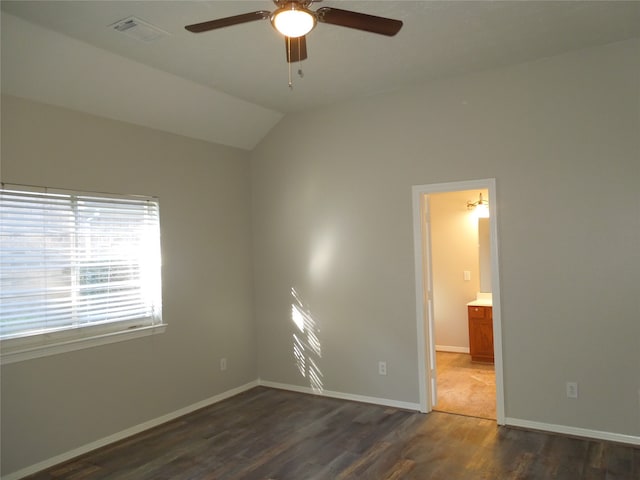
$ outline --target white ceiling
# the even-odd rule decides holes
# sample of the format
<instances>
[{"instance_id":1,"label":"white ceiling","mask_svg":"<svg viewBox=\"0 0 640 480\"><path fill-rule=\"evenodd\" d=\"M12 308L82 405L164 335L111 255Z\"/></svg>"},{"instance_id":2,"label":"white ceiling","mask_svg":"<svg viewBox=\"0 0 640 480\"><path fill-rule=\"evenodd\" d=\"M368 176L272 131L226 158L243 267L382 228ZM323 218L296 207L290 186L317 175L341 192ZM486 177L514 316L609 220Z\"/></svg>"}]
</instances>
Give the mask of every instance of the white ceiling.
<instances>
[{"instance_id":1,"label":"white ceiling","mask_svg":"<svg viewBox=\"0 0 640 480\"><path fill-rule=\"evenodd\" d=\"M272 29L268 19L199 34L186 32L184 25L259 10L274 10L272 1L2 1L1 5L3 12L114 54L130 67L134 61L151 68L146 73L168 74L188 82L193 90L204 89L229 101L228 95L242 108L255 107L258 117L264 114L264 126L253 133L262 137L284 114L427 82L431 80L505 66L551 56L572 50L604 44L640 36L640 1L605 1L354 1L326 0L321 4L402 20L405 26L395 38L320 23L307 37L309 58L302 63L303 79L295 75L299 65L293 64L294 89L287 88L288 70L283 39ZM170 34L148 44L111 29L108 25L133 15L164 30ZM20 49L31 52L25 41L7 46L3 37L3 82L5 68L21 69L17 62L5 65L5 56L19 58ZM193 136L249 149L261 138L237 142L194 134ZM229 118L230 103L223 111L209 110L208 115Z\"/></svg>"}]
</instances>

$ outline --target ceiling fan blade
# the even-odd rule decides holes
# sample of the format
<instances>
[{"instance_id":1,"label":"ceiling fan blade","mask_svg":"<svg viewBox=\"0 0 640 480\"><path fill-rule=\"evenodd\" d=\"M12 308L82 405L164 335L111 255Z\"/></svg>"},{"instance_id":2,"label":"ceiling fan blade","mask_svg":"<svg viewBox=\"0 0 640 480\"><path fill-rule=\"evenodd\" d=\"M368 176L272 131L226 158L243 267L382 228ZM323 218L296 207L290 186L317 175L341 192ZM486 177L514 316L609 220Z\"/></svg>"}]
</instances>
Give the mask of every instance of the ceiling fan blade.
<instances>
[{"instance_id":1,"label":"ceiling fan blade","mask_svg":"<svg viewBox=\"0 0 640 480\"><path fill-rule=\"evenodd\" d=\"M291 37L285 37L285 44L287 60L288 63L293 63L301 61L307 59L306 39L305 35L300 37L293 38Z\"/></svg>"},{"instance_id":2,"label":"ceiling fan blade","mask_svg":"<svg viewBox=\"0 0 640 480\"><path fill-rule=\"evenodd\" d=\"M232 16L199 23L185 26L185 29L193 33L199 33L221 28L263 19L269 18L272 13L268 11L263 10L249 13Z\"/></svg>"},{"instance_id":3,"label":"ceiling fan blade","mask_svg":"<svg viewBox=\"0 0 640 480\"><path fill-rule=\"evenodd\" d=\"M402 21L345 10L329 7L321 7L316 12L318 21L321 22L380 34L390 36L396 35L403 25Z\"/></svg>"}]
</instances>

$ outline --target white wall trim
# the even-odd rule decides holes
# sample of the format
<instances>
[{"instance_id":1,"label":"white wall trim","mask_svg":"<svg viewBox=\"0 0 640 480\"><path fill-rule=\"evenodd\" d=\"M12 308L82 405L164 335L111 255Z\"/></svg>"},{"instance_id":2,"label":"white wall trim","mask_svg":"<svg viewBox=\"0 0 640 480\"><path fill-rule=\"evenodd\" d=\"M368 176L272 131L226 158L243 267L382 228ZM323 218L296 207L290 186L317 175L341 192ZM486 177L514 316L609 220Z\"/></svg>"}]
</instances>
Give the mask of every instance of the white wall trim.
<instances>
[{"instance_id":1,"label":"white wall trim","mask_svg":"<svg viewBox=\"0 0 640 480\"><path fill-rule=\"evenodd\" d=\"M21 349L12 350L2 349L0 356L0 364L4 365L17 362L84 349L124 341L130 340L164 333L168 324L159 324L157 325L149 325L133 329L123 330L119 330L107 333L62 341Z\"/></svg>"},{"instance_id":2,"label":"white wall trim","mask_svg":"<svg viewBox=\"0 0 640 480\"><path fill-rule=\"evenodd\" d=\"M420 411L429 412L433 409L430 400L431 396L432 370L429 356L430 344L433 340L429 335L429 329L424 325L429 323L426 313L428 309L424 296L424 290L423 267L425 262L422 247L423 236L422 227L422 199L424 195L465 190L480 189L487 189L489 193L490 224L491 234L491 274L493 306L494 354L494 365L496 377L496 410L497 424L501 425L505 424L505 404L502 339L501 300L499 272L499 255L497 227L498 221L496 183L494 178L412 186L415 278L416 322L418 354L418 383L420 399Z\"/></svg>"},{"instance_id":3,"label":"white wall trim","mask_svg":"<svg viewBox=\"0 0 640 480\"><path fill-rule=\"evenodd\" d=\"M471 352L470 351L469 347L448 346L444 345L435 345L436 351L444 352L457 353L463 353L468 354Z\"/></svg>"},{"instance_id":4,"label":"white wall trim","mask_svg":"<svg viewBox=\"0 0 640 480\"><path fill-rule=\"evenodd\" d=\"M256 380L248 383L175 411L129 428L69 451L9 474L1 477L1 480L17 480L40 471L67 461L94 450L132 436L180 417L193 412L199 409L209 406L258 386L259 382Z\"/></svg>"},{"instance_id":5,"label":"white wall trim","mask_svg":"<svg viewBox=\"0 0 640 480\"><path fill-rule=\"evenodd\" d=\"M378 405L416 411L420 411L420 403L405 402L377 397L372 397L333 391L323 390L322 391L308 387L273 382L260 379L258 382L260 386L271 388L321 396L338 399Z\"/></svg>"},{"instance_id":6,"label":"white wall trim","mask_svg":"<svg viewBox=\"0 0 640 480\"><path fill-rule=\"evenodd\" d=\"M627 444L640 446L640 437L603 431L582 428L531 421L515 418L507 417L505 420L506 425L531 430L562 434L564 435Z\"/></svg>"}]
</instances>

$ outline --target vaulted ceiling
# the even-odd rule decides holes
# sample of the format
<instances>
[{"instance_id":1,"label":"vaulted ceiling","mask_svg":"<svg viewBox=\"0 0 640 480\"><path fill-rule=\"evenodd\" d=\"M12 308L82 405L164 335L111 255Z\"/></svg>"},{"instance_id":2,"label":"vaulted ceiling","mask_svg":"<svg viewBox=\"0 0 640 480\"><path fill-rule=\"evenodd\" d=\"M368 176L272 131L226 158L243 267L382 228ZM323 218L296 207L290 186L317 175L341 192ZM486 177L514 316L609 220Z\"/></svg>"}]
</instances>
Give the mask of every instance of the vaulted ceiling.
<instances>
[{"instance_id":1,"label":"vaulted ceiling","mask_svg":"<svg viewBox=\"0 0 640 480\"><path fill-rule=\"evenodd\" d=\"M327 0L311 4L311 9L329 6L403 20L404 25L398 36L389 37L321 23L307 37L309 59L292 66L293 89L288 86L289 71L283 40L266 19L195 35L183 29L185 25L232 15L275 8L272 1L49 1L2 1L2 86L3 92L244 149L252 149L285 114L403 88L435 80L524 62L585 48L640 36L640 1L353 1ZM167 33L152 41L137 40L110 27L115 23L132 15Z\"/></svg>"}]
</instances>

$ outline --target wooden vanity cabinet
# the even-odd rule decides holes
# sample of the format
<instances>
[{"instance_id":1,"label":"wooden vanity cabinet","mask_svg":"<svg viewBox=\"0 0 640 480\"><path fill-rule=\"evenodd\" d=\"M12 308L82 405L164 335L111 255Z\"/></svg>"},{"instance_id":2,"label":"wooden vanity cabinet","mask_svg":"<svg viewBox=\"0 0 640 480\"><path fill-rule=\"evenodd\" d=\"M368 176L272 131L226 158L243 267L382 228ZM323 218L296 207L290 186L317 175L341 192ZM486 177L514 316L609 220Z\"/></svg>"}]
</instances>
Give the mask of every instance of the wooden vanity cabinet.
<instances>
[{"instance_id":1,"label":"wooden vanity cabinet","mask_svg":"<svg viewBox=\"0 0 640 480\"><path fill-rule=\"evenodd\" d=\"M470 353L472 361L477 362L490 363L494 363L493 327L492 318L492 307L488 306L468 306L469 341L470 345Z\"/></svg>"}]
</instances>

